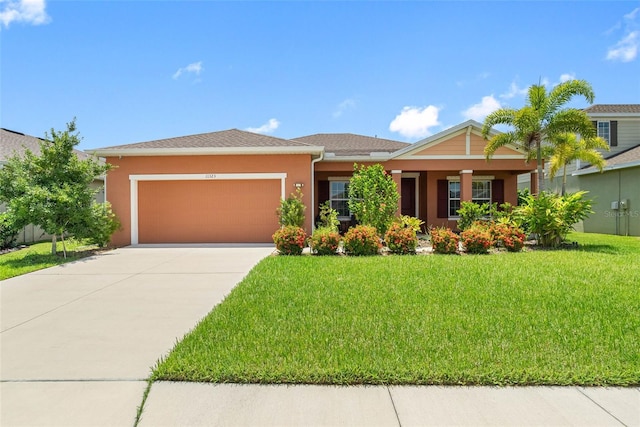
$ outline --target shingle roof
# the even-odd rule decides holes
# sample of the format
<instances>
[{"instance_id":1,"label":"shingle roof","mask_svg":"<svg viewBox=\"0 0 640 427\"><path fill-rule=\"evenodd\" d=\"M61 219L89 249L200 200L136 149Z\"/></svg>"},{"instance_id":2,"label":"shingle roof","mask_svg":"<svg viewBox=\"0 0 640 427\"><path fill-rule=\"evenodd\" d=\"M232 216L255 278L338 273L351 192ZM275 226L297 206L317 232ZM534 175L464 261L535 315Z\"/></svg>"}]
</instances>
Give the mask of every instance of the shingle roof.
<instances>
[{"instance_id":1,"label":"shingle roof","mask_svg":"<svg viewBox=\"0 0 640 427\"><path fill-rule=\"evenodd\" d=\"M26 150L29 150L36 155L40 155L40 144L44 139L31 136L18 132L10 130L4 128L0 128L0 162L16 155L22 156ZM74 150L75 154L81 159L85 159L89 156L88 154L78 150Z\"/></svg>"},{"instance_id":2,"label":"shingle roof","mask_svg":"<svg viewBox=\"0 0 640 427\"><path fill-rule=\"evenodd\" d=\"M142 142L102 148L96 150L103 152L103 151L127 149L176 149L187 148L191 149L196 148L246 148L269 147L303 147L308 145L303 143L235 129L206 133Z\"/></svg>"},{"instance_id":3,"label":"shingle roof","mask_svg":"<svg viewBox=\"0 0 640 427\"><path fill-rule=\"evenodd\" d=\"M583 110L587 113L636 113L640 113L640 104L595 104Z\"/></svg>"},{"instance_id":4,"label":"shingle roof","mask_svg":"<svg viewBox=\"0 0 640 427\"><path fill-rule=\"evenodd\" d=\"M636 146L617 154L606 159L608 167L609 166L617 165L621 164L633 162L640 161L640 145Z\"/></svg>"},{"instance_id":5,"label":"shingle roof","mask_svg":"<svg viewBox=\"0 0 640 427\"><path fill-rule=\"evenodd\" d=\"M606 165L604 170L619 169L630 167L640 167L640 145L633 147L606 159ZM590 166L575 172L574 175L578 175L589 174L599 172L597 168Z\"/></svg>"},{"instance_id":6,"label":"shingle roof","mask_svg":"<svg viewBox=\"0 0 640 427\"><path fill-rule=\"evenodd\" d=\"M308 136L296 138L293 140L300 142L316 146L320 146L324 147L326 152L330 152L340 156L346 156L369 155L373 152L385 152L389 153L397 151L411 144L397 141L348 133L330 133L328 134L316 134Z\"/></svg>"}]
</instances>

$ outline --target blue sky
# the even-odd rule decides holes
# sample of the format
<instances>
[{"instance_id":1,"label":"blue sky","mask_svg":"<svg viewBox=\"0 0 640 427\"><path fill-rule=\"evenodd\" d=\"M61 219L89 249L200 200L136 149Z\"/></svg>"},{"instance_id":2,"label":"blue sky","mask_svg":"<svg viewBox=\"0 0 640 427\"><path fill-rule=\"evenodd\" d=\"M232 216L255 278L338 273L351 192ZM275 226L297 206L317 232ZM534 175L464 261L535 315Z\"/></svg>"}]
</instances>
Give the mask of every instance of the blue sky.
<instances>
[{"instance_id":1,"label":"blue sky","mask_svg":"<svg viewBox=\"0 0 640 427\"><path fill-rule=\"evenodd\" d=\"M60 131L74 116L83 139L80 149L85 149L237 128L289 139L316 133L348 132L413 142L471 118L481 121L487 113L501 106L521 107L527 86L543 81L550 87L569 78L585 79L593 85L597 103L640 103L640 1L572 2L376 2L360 1L338 2L88 1L0 0L0 126L39 137L52 127ZM574 107L587 107L584 100L577 100Z\"/></svg>"}]
</instances>

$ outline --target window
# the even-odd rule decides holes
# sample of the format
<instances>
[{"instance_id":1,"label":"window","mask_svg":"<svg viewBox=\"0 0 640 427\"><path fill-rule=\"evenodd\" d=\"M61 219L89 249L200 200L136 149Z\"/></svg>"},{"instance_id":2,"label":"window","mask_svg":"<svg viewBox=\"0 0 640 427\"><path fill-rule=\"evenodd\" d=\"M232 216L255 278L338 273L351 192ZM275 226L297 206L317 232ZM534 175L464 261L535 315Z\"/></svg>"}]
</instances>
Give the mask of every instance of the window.
<instances>
[{"instance_id":1,"label":"window","mask_svg":"<svg viewBox=\"0 0 640 427\"><path fill-rule=\"evenodd\" d=\"M609 145L610 145L610 122L606 121L598 121L597 124L597 136L602 138L606 140Z\"/></svg>"},{"instance_id":2,"label":"window","mask_svg":"<svg viewBox=\"0 0 640 427\"><path fill-rule=\"evenodd\" d=\"M491 180L474 180L472 183L472 202L479 204L488 203L489 205L492 201L491 194ZM461 201L461 194L460 181L449 181L449 217L457 217Z\"/></svg>"},{"instance_id":3,"label":"window","mask_svg":"<svg viewBox=\"0 0 640 427\"><path fill-rule=\"evenodd\" d=\"M488 203L489 205L491 202L491 181L472 181L472 201L478 204Z\"/></svg>"},{"instance_id":4,"label":"window","mask_svg":"<svg viewBox=\"0 0 640 427\"><path fill-rule=\"evenodd\" d=\"M338 212L339 217L343 217L350 218L351 215L349 209L348 205L349 195L349 181L330 181L330 199L331 207Z\"/></svg>"},{"instance_id":5,"label":"window","mask_svg":"<svg viewBox=\"0 0 640 427\"><path fill-rule=\"evenodd\" d=\"M460 208L460 204L461 200L460 199L461 195L460 186L460 181L449 181L449 216L454 217L458 215L458 209Z\"/></svg>"}]
</instances>

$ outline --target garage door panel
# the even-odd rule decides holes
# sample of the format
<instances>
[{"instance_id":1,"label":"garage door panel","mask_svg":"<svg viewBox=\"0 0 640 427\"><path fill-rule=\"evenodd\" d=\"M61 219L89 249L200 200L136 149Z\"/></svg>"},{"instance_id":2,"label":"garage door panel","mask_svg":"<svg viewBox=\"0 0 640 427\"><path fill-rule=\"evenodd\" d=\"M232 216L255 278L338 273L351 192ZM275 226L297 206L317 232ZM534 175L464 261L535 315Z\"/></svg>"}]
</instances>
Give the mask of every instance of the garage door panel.
<instances>
[{"instance_id":1,"label":"garage door panel","mask_svg":"<svg viewBox=\"0 0 640 427\"><path fill-rule=\"evenodd\" d=\"M215 181L139 181L138 186L138 195L139 239L140 243L186 243L271 242L271 236L278 226L276 211L280 201L280 180L217 180Z\"/></svg>"}]
</instances>

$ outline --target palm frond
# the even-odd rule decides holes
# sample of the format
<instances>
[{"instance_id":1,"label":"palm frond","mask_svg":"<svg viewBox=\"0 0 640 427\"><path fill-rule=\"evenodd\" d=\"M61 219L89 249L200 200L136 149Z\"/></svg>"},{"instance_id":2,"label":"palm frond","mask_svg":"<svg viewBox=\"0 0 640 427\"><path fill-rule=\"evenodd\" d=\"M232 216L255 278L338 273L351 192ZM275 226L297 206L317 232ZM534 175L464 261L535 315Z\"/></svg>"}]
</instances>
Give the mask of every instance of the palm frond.
<instances>
[{"instance_id":1,"label":"palm frond","mask_svg":"<svg viewBox=\"0 0 640 427\"><path fill-rule=\"evenodd\" d=\"M559 111L562 107L564 105L576 96L583 96L589 103L593 103L595 96L594 92L590 84L584 80L570 80L559 84L553 88L549 94L548 114L553 115Z\"/></svg>"},{"instance_id":2,"label":"palm frond","mask_svg":"<svg viewBox=\"0 0 640 427\"><path fill-rule=\"evenodd\" d=\"M513 125L516 110L509 108L501 108L491 113L485 118L482 129L482 137L488 140L493 126L500 124Z\"/></svg>"},{"instance_id":3,"label":"palm frond","mask_svg":"<svg viewBox=\"0 0 640 427\"><path fill-rule=\"evenodd\" d=\"M531 108L537 112L542 112L546 110L547 100L547 94L546 87L540 84L538 85L532 85L528 90L526 100L526 104Z\"/></svg>"},{"instance_id":4,"label":"palm frond","mask_svg":"<svg viewBox=\"0 0 640 427\"><path fill-rule=\"evenodd\" d=\"M547 135L550 139L555 135L566 133L575 133L579 134L584 138L592 138L596 137L596 131L590 119L584 111L577 109L571 108L557 112L549 121L547 125Z\"/></svg>"},{"instance_id":5,"label":"palm frond","mask_svg":"<svg viewBox=\"0 0 640 427\"><path fill-rule=\"evenodd\" d=\"M518 145L518 140L514 132L508 132L495 135L490 139L485 147L484 151L486 159L489 160L495 152L498 149L506 145L511 144Z\"/></svg>"}]
</instances>

